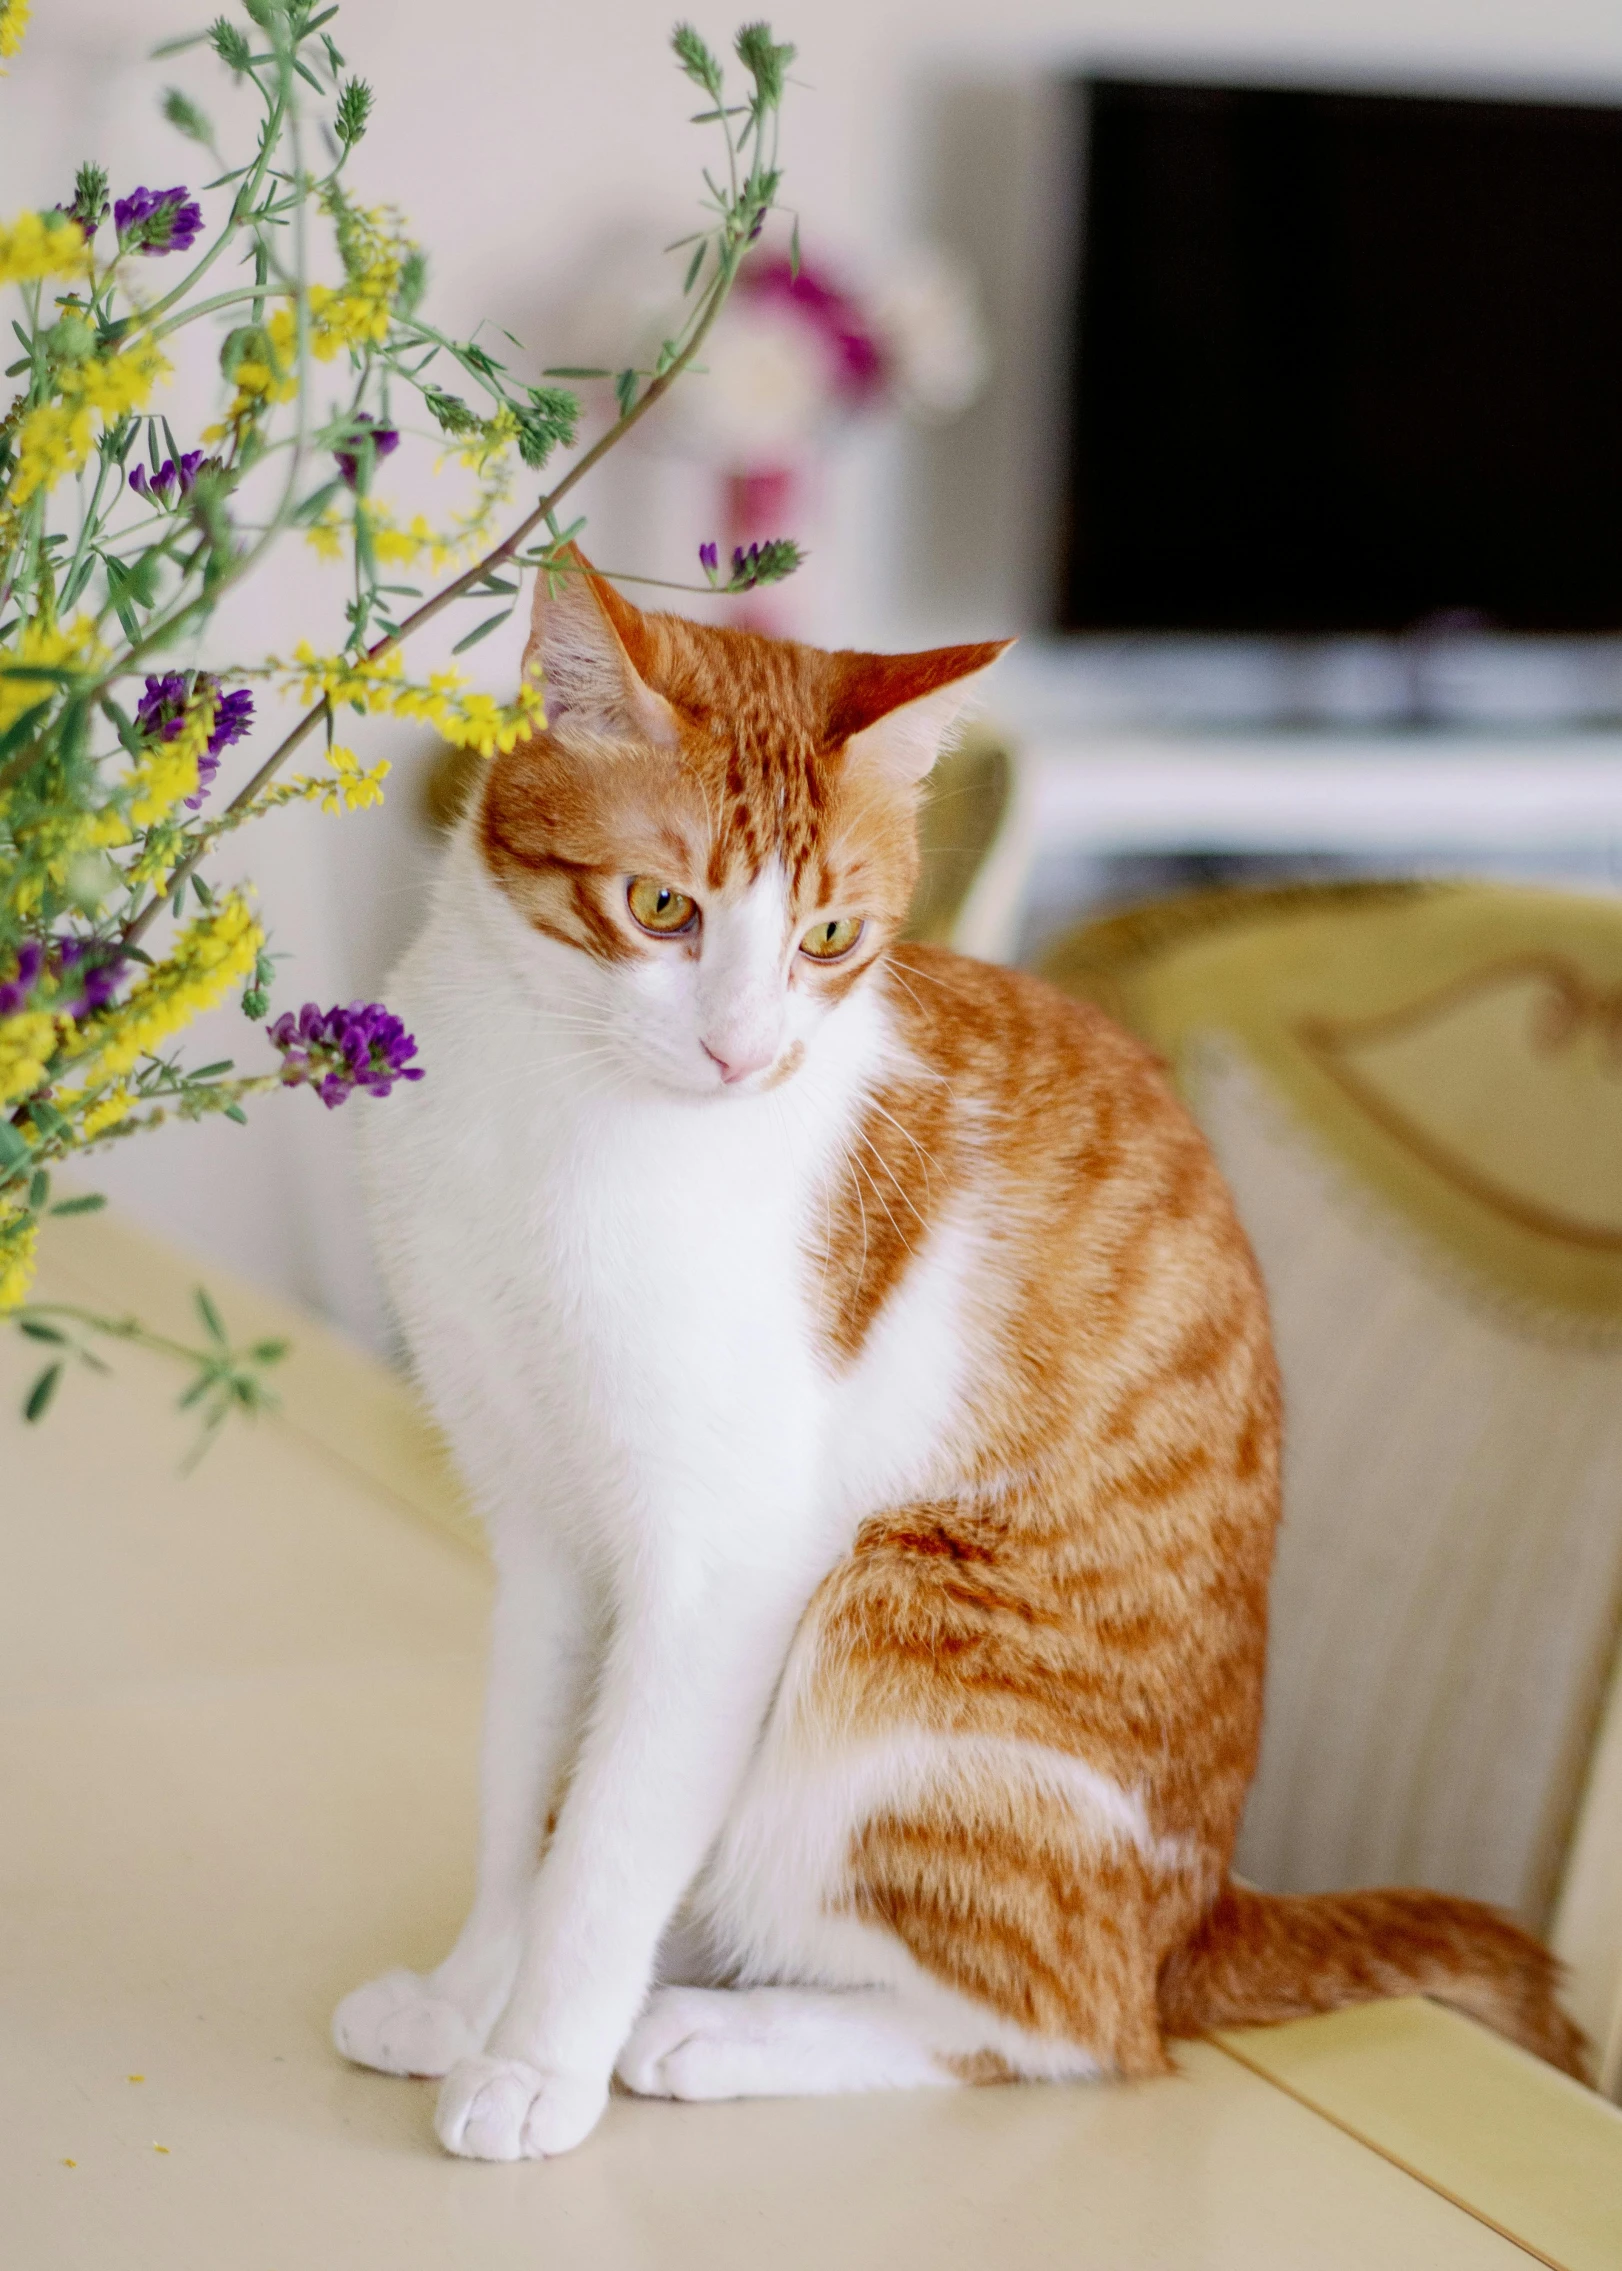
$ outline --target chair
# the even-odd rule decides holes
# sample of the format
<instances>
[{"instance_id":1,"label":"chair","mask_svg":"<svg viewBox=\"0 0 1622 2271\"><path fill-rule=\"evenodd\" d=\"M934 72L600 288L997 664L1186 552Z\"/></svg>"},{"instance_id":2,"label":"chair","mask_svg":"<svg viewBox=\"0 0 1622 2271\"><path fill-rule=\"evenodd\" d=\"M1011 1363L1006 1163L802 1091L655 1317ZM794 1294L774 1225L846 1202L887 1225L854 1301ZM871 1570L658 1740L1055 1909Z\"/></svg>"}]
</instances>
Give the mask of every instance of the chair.
<instances>
[{"instance_id":1,"label":"chair","mask_svg":"<svg viewBox=\"0 0 1622 2271\"><path fill-rule=\"evenodd\" d=\"M1357 883L1195 894L1085 926L1058 943L1045 968L1063 988L1099 1003L1161 1050L1221 1160L1268 1283L1286 1388L1286 1475L1262 1755L1236 1858L1243 1874L1278 1891L1412 1881L1497 1902L1546 1935L1571 1966L1570 2005L1597 2047L1606 2091L1622 2094L1622 1364L1622 903L1486 885Z\"/></svg>"}]
</instances>

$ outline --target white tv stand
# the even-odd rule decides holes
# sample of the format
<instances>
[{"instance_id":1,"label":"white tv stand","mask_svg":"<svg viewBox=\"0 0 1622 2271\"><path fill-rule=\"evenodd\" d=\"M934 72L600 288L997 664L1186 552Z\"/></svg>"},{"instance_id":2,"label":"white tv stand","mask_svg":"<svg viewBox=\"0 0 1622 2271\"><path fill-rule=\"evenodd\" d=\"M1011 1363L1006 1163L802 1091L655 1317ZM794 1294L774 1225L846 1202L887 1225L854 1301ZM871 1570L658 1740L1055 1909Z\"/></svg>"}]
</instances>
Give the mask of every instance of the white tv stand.
<instances>
[{"instance_id":1,"label":"white tv stand","mask_svg":"<svg viewBox=\"0 0 1622 2271\"><path fill-rule=\"evenodd\" d=\"M1622 732L1435 730L1345 731L1065 729L1050 716L1024 732L1014 725L1015 788L1009 813L961 916L955 939L962 950L995 960L1012 959L1032 873L1038 857L1055 852L1267 852L1402 856L1407 871L1428 851L1456 867L1461 853L1551 852L1610 842L1622 853Z\"/></svg>"}]
</instances>

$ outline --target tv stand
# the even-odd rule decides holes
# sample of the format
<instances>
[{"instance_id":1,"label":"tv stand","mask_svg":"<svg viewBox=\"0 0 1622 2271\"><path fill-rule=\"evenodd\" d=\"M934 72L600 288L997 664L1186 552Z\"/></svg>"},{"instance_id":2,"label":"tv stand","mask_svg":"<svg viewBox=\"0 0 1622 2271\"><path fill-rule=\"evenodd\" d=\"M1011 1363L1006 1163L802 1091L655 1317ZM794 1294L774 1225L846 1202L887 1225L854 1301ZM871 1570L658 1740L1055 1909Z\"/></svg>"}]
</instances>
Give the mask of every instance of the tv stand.
<instances>
[{"instance_id":1,"label":"tv stand","mask_svg":"<svg viewBox=\"0 0 1622 2271\"><path fill-rule=\"evenodd\" d=\"M1451 870L1472 853L1550 852L1609 842L1622 858L1622 731L1491 731L1482 728L1284 731L1255 728L1212 730L1065 725L1050 715L1022 729L1016 713L1007 729L1015 767L1010 809L956 927L960 949L995 961L1013 959L1035 863L1056 853L1292 853L1401 858L1405 873L1429 851Z\"/></svg>"}]
</instances>

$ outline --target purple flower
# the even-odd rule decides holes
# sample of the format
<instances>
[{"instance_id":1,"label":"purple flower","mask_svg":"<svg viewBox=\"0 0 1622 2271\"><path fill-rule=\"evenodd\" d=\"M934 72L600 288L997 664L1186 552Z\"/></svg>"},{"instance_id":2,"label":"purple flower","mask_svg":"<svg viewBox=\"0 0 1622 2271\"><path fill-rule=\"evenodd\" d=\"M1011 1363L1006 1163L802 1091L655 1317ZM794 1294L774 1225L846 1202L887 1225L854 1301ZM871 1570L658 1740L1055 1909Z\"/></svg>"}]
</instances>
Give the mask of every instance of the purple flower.
<instances>
[{"instance_id":1,"label":"purple flower","mask_svg":"<svg viewBox=\"0 0 1622 2271\"><path fill-rule=\"evenodd\" d=\"M16 966L10 979L0 984L0 1017L12 1016L24 1008L37 981L44 963L44 950L38 941L27 940L19 947Z\"/></svg>"},{"instance_id":2,"label":"purple flower","mask_svg":"<svg viewBox=\"0 0 1622 2271\"><path fill-rule=\"evenodd\" d=\"M129 475L129 486L143 498L166 507L178 497L190 494L200 469L217 464L218 460L208 459L201 450L184 453L178 463L167 457L154 473L140 465Z\"/></svg>"},{"instance_id":3,"label":"purple flower","mask_svg":"<svg viewBox=\"0 0 1622 2271\"><path fill-rule=\"evenodd\" d=\"M719 548L716 542L712 541L702 544L699 548L700 563L707 576L714 576L719 570Z\"/></svg>"},{"instance_id":4,"label":"purple flower","mask_svg":"<svg viewBox=\"0 0 1622 2271\"><path fill-rule=\"evenodd\" d=\"M27 1006L42 977L52 989L45 1006L66 1009L76 1020L102 1008L112 999L127 959L123 955L105 950L97 941L69 936L58 940L26 940L19 948L12 976L0 985L0 1017L12 1016ZM80 989L70 999L66 981L91 956Z\"/></svg>"},{"instance_id":5,"label":"purple flower","mask_svg":"<svg viewBox=\"0 0 1622 2271\"><path fill-rule=\"evenodd\" d=\"M80 1019L107 1006L112 1000L125 967L125 957L116 955L97 963L87 972L80 998L71 1005L74 1016Z\"/></svg>"},{"instance_id":6,"label":"purple flower","mask_svg":"<svg viewBox=\"0 0 1622 2271\"><path fill-rule=\"evenodd\" d=\"M328 1109L336 1108L360 1087L377 1096L387 1096L397 1080L416 1081L423 1077L423 1068L408 1065L418 1046L400 1020L379 1003L341 1005L324 1012L308 1001L297 1016L288 1011L267 1027L270 1040L283 1056L282 1079L288 1085L312 1085Z\"/></svg>"},{"instance_id":7,"label":"purple flower","mask_svg":"<svg viewBox=\"0 0 1622 2271\"><path fill-rule=\"evenodd\" d=\"M399 432L392 427L378 424L368 413L358 413L352 422L352 431L347 438L349 446L336 449L334 455L344 481L353 489L358 485L361 453L369 440L372 451L372 467L393 452L399 442Z\"/></svg>"},{"instance_id":8,"label":"purple flower","mask_svg":"<svg viewBox=\"0 0 1622 2271\"><path fill-rule=\"evenodd\" d=\"M189 697L187 674L171 671L160 676L149 675L145 678L143 695L136 708L134 726L143 737L170 741L176 738L182 729Z\"/></svg>"},{"instance_id":9,"label":"purple flower","mask_svg":"<svg viewBox=\"0 0 1622 2271\"><path fill-rule=\"evenodd\" d=\"M215 718L206 748L199 756L197 790L183 801L189 810L199 809L217 773L222 752L247 734L255 714L251 690L240 688L219 696L217 679L202 671L190 683L185 673L173 672L145 678L145 692L135 711L135 729L147 739L174 740L181 731L190 705L199 697L216 696Z\"/></svg>"},{"instance_id":10,"label":"purple flower","mask_svg":"<svg viewBox=\"0 0 1622 2271\"><path fill-rule=\"evenodd\" d=\"M202 210L184 186L154 192L140 186L114 203L114 220L121 247L151 257L189 249L203 228Z\"/></svg>"},{"instance_id":11,"label":"purple flower","mask_svg":"<svg viewBox=\"0 0 1622 2271\"><path fill-rule=\"evenodd\" d=\"M189 810L200 808L217 774L222 750L243 738L250 728L253 717L253 698L249 689L237 689L219 698L208 745L198 758L198 784L196 792L183 800ZM206 674L199 674L198 690L207 691L216 683Z\"/></svg>"},{"instance_id":12,"label":"purple flower","mask_svg":"<svg viewBox=\"0 0 1622 2271\"><path fill-rule=\"evenodd\" d=\"M220 697L207 752L216 759L225 748L244 738L251 726L254 715L253 695L248 688L238 688Z\"/></svg>"}]
</instances>

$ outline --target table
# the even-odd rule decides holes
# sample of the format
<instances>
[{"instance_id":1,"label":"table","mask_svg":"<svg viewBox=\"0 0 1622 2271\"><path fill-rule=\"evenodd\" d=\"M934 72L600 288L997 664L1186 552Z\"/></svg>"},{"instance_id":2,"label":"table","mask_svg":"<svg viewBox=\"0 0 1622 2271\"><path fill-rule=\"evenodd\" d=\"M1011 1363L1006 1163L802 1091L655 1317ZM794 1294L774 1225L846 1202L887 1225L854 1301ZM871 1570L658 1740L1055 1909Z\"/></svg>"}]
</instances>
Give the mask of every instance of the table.
<instances>
[{"instance_id":1,"label":"table","mask_svg":"<svg viewBox=\"0 0 1622 2271\"><path fill-rule=\"evenodd\" d=\"M1170 2081L686 2107L618 2099L580 2152L554 2164L488 2167L445 2159L430 2135L431 2087L349 2070L328 2046L327 2019L338 1993L389 1963L434 1961L467 1899L487 1571L432 1438L399 1384L320 1328L207 1273L237 1333L294 1332L280 1416L229 1430L189 1479L176 1472L188 1438L160 1362L122 1351L112 1380L73 1379L40 1430L14 1417L29 1363L14 1334L0 1343L0 2255L11 2271L348 2271L351 2267L667 2271L903 2271L948 2260L1017 2271L1206 2266L1211 2271L1508 2271L1531 2260L1587 2271L1622 2264L1622 2114L1459 2018L1415 2001L1185 2046ZM44 1278L54 1297L100 1301L182 1329L196 1269L104 1216L53 1224Z\"/></svg>"}]
</instances>

